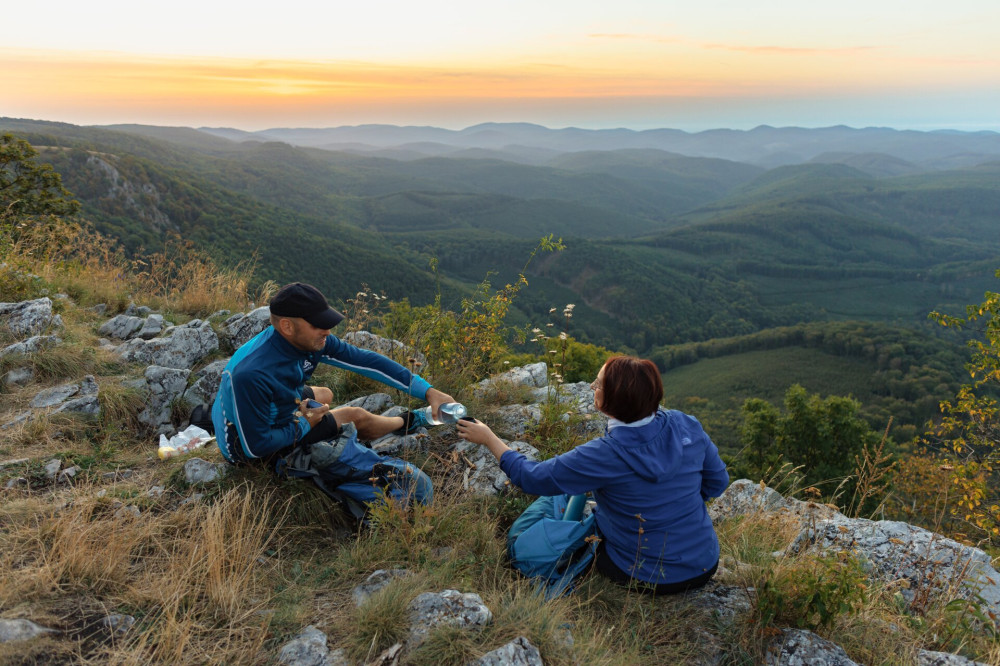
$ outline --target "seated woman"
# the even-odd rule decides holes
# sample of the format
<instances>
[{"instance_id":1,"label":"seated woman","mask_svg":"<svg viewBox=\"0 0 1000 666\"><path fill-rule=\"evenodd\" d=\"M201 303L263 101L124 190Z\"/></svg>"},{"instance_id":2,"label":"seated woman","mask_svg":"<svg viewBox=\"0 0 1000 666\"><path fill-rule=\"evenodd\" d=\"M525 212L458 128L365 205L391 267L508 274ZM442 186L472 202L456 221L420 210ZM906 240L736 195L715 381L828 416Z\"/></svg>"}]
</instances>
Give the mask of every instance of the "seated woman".
<instances>
[{"instance_id":1,"label":"seated woman","mask_svg":"<svg viewBox=\"0 0 1000 666\"><path fill-rule=\"evenodd\" d=\"M638 589L667 595L703 586L715 573L719 558L719 544L704 501L720 495L729 483L728 473L716 447L695 417L658 407L664 393L659 371L652 361L618 355L606 361L593 384L596 408L609 417L607 434L544 462L532 462L509 447L480 421L460 421L457 426L460 437L488 448L512 482L529 494L546 495L592 493L597 502L596 521L601 539L595 564L598 572L617 583L627 585L639 582Z\"/></svg>"}]
</instances>

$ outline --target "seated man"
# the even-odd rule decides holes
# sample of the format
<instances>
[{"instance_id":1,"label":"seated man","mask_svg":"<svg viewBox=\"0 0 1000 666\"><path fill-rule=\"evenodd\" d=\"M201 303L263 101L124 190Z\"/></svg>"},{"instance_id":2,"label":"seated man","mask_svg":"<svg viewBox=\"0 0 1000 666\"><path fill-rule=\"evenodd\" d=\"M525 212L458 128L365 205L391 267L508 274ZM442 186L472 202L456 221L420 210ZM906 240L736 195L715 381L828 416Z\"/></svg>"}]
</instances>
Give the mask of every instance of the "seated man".
<instances>
[{"instance_id":1,"label":"seated man","mask_svg":"<svg viewBox=\"0 0 1000 666\"><path fill-rule=\"evenodd\" d=\"M331 334L330 330L345 318L342 314L330 307L320 290L308 284L292 283L281 288L270 301L271 325L238 349L223 371L212 414L218 445L224 457L233 464L262 458L270 462L288 454L294 446L336 439L345 424L352 422L360 439L372 440L395 431L406 433L426 424L421 412L407 412L403 416L387 417L373 414L359 407L329 408L334 396L329 388L308 386L307 382L320 362L362 374L428 402L435 417L441 404L454 401L451 396L431 387L427 381L383 355L348 344ZM309 398L321 404L310 406Z\"/></svg>"}]
</instances>

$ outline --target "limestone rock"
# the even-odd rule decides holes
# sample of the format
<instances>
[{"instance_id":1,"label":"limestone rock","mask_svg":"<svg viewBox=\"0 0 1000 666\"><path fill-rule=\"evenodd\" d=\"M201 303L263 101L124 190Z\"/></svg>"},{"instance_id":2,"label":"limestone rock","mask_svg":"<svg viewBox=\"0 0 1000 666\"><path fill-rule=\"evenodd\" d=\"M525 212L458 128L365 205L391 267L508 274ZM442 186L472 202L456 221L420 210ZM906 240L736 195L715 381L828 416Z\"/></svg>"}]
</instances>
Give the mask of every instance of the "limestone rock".
<instances>
[{"instance_id":1,"label":"limestone rock","mask_svg":"<svg viewBox=\"0 0 1000 666\"><path fill-rule=\"evenodd\" d=\"M209 323L197 319L180 326L174 327L167 336L146 340L135 338L124 343L116 351L120 358L128 362L156 365L179 369L189 369L210 353L219 348L219 340Z\"/></svg>"},{"instance_id":2,"label":"limestone rock","mask_svg":"<svg viewBox=\"0 0 1000 666\"><path fill-rule=\"evenodd\" d=\"M366 602L370 597L390 583L394 579L410 575L409 571L405 569L379 569L367 577L363 583L355 587L352 592L352 596L356 606L360 606Z\"/></svg>"},{"instance_id":3,"label":"limestone rock","mask_svg":"<svg viewBox=\"0 0 1000 666\"><path fill-rule=\"evenodd\" d=\"M44 467L47 479L54 479L60 470L62 465L61 461L58 459L51 459L46 463Z\"/></svg>"},{"instance_id":4,"label":"limestone rock","mask_svg":"<svg viewBox=\"0 0 1000 666\"><path fill-rule=\"evenodd\" d=\"M773 666L808 666L820 664L824 666L857 666L856 662L850 659L843 649L831 642L826 640L807 630L795 629L784 629L782 635L774 640L769 648L765 663Z\"/></svg>"},{"instance_id":5,"label":"limestone rock","mask_svg":"<svg viewBox=\"0 0 1000 666\"><path fill-rule=\"evenodd\" d=\"M544 362L537 363L513 368L509 370L481 381L475 386L474 393L478 396L483 395L490 389L502 384L507 384L513 386L524 386L536 388L546 387L548 383L548 365Z\"/></svg>"},{"instance_id":6,"label":"limestone rock","mask_svg":"<svg viewBox=\"0 0 1000 666\"><path fill-rule=\"evenodd\" d=\"M350 664L343 649L339 649L331 652L327 645L327 638L325 634L314 626L309 625L301 633L282 647L278 655L278 663L287 666L338 666Z\"/></svg>"},{"instance_id":7,"label":"limestone rock","mask_svg":"<svg viewBox=\"0 0 1000 666\"><path fill-rule=\"evenodd\" d=\"M899 591L905 599L911 601L918 590L924 589L933 594L943 593L971 598L975 595L993 616L1000 616L1000 574L991 565L991 558L980 549L964 545L935 533L903 522L853 519L838 514L830 519L817 521L814 526L806 524L788 549L794 553L810 550L849 552L862 558L873 578L887 582L908 581Z\"/></svg>"},{"instance_id":8,"label":"limestone rock","mask_svg":"<svg viewBox=\"0 0 1000 666\"><path fill-rule=\"evenodd\" d=\"M589 382L578 382L539 388L532 391L532 395L537 402L555 401L565 406L567 410L580 414L591 414L597 411L594 405L594 392Z\"/></svg>"},{"instance_id":9,"label":"limestone rock","mask_svg":"<svg viewBox=\"0 0 1000 666\"><path fill-rule=\"evenodd\" d=\"M415 351L400 341L382 337L366 331L357 331L344 334L342 339L350 344L363 349L374 351L395 360L404 366L416 371L410 359L416 360L419 365L426 364L426 359L423 354Z\"/></svg>"},{"instance_id":10,"label":"limestone rock","mask_svg":"<svg viewBox=\"0 0 1000 666\"><path fill-rule=\"evenodd\" d=\"M541 409L536 405L504 405L497 410L495 417L497 421L496 426L497 430L516 438L523 437L530 427L542 421L543 415Z\"/></svg>"},{"instance_id":11,"label":"limestone rock","mask_svg":"<svg viewBox=\"0 0 1000 666\"><path fill-rule=\"evenodd\" d=\"M107 616L103 619L101 624L115 634L125 634L135 623L135 617L130 615L116 614L112 614Z\"/></svg>"},{"instance_id":12,"label":"limestone rock","mask_svg":"<svg viewBox=\"0 0 1000 666\"><path fill-rule=\"evenodd\" d=\"M447 589L439 593L430 592L419 595L410 605L410 630L408 644L411 649L423 641L434 628L440 626L453 626L473 630L480 630L492 621L492 613L483 603L479 595L472 593L462 593L456 590Z\"/></svg>"},{"instance_id":13,"label":"limestone rock","mask_svg":"<svg viewBox=\"0 0 1000 666\"><path fill-rule=\"evenodd\" d=\"M213 362L195 372L196 381L182 394L184 398L190 405L211 404L214 400L220 384L221 375L230 358L225 358Z\"/></svg>"},{"instance_id":14,"label":"limestone rock","mask_svg":"<svg viewBox=\"0 0 1000 666\"><path fill-rule=\"evenodd\" d=\"M164 434L174 429L171 423L171 405L174 400L182 395L187 385L188 370L152 365L147 367L144 375L149 396L145 407L138 417L139 422L147 425L159 434Z\"/></svg>"},{"instance_id":15,"label":"limestone rock","mask_svg":"<svg viewBox=\"0 0 1000 666\"><path fill-rule=\"evenodd\" d=\"M467 467L464 473L463 487L478 495L494 495L505 488L508 484L507 476L501 469L495 458L486 447L461 440L453 448L475 465L475 469ZM538 449L524 442L515 441L507 443L509 447L523 454L530 460L536 460L538 456Z\"/></svg>"},{"instance_id":16,"label":"limestone rock","mask_svg":"<svg viewBox=\"0 0 1000 666\"><path fill-rule=\"evenodd\" d=\"M374 414L381 414L394 406L392 398L386 393L374 393L353 400L340 406L360 407Z\"/></svg>"},{"instance_id":17,"label":"limestone rock","mask_svg":"<svg viewBox=\"0 0 1000 666\"><path fill-rule=\"evenodd\" d=\"M28 367L12 368L0 378L0 384L8 386L24 386L31 382L34 377L34 372L32 368Z\"/></svg>"},{"instance_id":18,"label":"limestone rock","mask_svg":"<svg viewBox=\"0 0 1000 666\"><path fill-rule=\"evenodd\" d=\"M61 318L53 314L52 301L47 297L38 299L13 303L0 303L0 328L6 328L19 339L39 334L50 328L62 325Z\"/></svg>"},{"instance_id":19,"label":"limestone rock","mask_svg":"<svg viewBox=\"0 0 1000 666\"><path fill-rule=\"evenodd\" d=\"M49 633L59 633L55 630L43 627L27 619L0 619L0 643L28 640L37 636Z\"/></svg>"},{"instance_id":20,"label":"limestone rock","mask_svg":"<svg viewBox=\"0 0 1000 666\"><path fill-rule=\"evenodd\" d=\"M263 306L248 313L237 313L223 322L222 328L228 344L233 349L237 349L270 325L270 312L268 306Z\"/></svg>"},{"instance_id":21,"label":"limestone rock","mask_svg":"<svg viewBox=\"0 0 1000 666\"><path fill-rule=\"evenodd\" d=\"M695 607L706 609L725 622L731 622L748 614L752 607L752 599L746 587L726 585L713 578L703 587L689 593L689 597Z\"/></svg>"},{"instance_id":22,"label":"limestone rock","mask_svg":"<svg viewBox=\"0 0 1000 666\"><path fill-rule=\"evenodd\" d=\"M22 354L26 355L36 353L46 348L59 345L62 341L59 337L51 335L37 335L31 337L24 341L12 344L0 350L0 358L10 355L17 354Z\"/></svg>"},{"instance_id":23,"label":"limestone rock","mask_svg":"<svg viewBox=\"0 0 1000 666\"><path fill-rule=\"evenodd\" d=\"M800 525L819 519L824 519L839 515L839 511L829 506L812 502L804 502L791 498L785 498L772 489L744 478L732 483L722 495L711 503L708 510L711 518L715 522L722 519L753 514L759 512L777 512L798 518Z\"/></svg>"},{"instance_id":24,"label":"limestone rock","mask_svg":"<svg viewBox=\"0 0 1000 666\"><path fill-rule=\"evenodd\" d=\"M150 314L144 321L136 336L145 340L148 340L157 337L164 329L164 319L162 315L158 314Z\"/></svg>"},{"instance_id":25,"label":"limestone rock","mask_svg":"<svg viewBox=\"0 0 1000 666\"><path fill-rule=\"evenodd\" d=\"M227 475L230 471L229 466L223 463L212 463L199 458L194 458L187 461L184 466L185 479L187 483L193 485L211 483L216 481Z\"/></svg>"},{"instance_id":26,"label":"limestone rock","mask_svg":"<svg viewBox=\"0 0 1000 666\"><path fill-rule=\"evenodd\" d=\"M919 650L916 661L917 666L987 666L987 664L969 659L959 655L949 653L923 650Z\"/></svg>"},{"instance_id":27,"label":"limestone rock","mask_svg":"<svg viewBox=\"0 0 1000 666\"><path fill-rule=\"evenodd\" d=\"M65 402L72 397L98 396L98 388L94 375L87 375L80 383L68 383L40 391L33 399L30 404L31 408L43 408L55 406Z\"/></svg>"},{"instance_id":28,"label":"limestone rock","mask_svg":"<svg viewBox=\"0 0 1000 666\"><path fill-rule=\"evenodd\" d=\"M468 666L544 666L539 650L526 638L522 636L488 653L482 657L469 663Z\"/></svg>"},{"instance_id":29,"label":"limestone rock","mask_svg":"<svg viewBox=\"0 0 1000 666\"><path fill-rule=\"evenodd\" d=\"M120 340L128 340L134 338L144 325L144 320L139 317L123 314L119 314L107 321L99 327L98 334L105 337L114 338Z\"/></svg>"}]
</instances>

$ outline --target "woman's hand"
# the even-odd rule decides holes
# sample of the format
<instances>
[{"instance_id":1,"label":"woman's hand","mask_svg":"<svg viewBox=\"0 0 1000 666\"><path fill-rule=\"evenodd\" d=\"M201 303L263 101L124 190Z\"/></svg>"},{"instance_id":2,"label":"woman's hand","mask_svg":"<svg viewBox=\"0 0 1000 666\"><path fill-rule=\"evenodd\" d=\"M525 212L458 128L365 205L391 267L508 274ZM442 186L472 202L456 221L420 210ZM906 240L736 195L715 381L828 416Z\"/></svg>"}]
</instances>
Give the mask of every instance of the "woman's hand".
<instances>
[{"instance_id":1,"label":"woman's hand","mask_svg":"<svg viewBox=\"0 0 1000 666\"><path fill-rule=\"evenodd\" d=\"M456 428L460 437L468 441L476 444L485 445L490 438L495 436L491 429L484 423L475 419L467 420L472 417L467 417L459 420L456 424Z\"/></svg>"},{"instance_id":2,"label":"woman's hand","mask_svg":"<svg viewBox=\"0 0 1000 666\"><path fill-rule=\"evenodd\" d=\"M510 449L500 438L496 436L486 424L470 417L464 417L457 422L456 427L459 436L470 442L481 445L486 446L495 457L499 461L503 454Z\"/></svg>"}]
</instances>

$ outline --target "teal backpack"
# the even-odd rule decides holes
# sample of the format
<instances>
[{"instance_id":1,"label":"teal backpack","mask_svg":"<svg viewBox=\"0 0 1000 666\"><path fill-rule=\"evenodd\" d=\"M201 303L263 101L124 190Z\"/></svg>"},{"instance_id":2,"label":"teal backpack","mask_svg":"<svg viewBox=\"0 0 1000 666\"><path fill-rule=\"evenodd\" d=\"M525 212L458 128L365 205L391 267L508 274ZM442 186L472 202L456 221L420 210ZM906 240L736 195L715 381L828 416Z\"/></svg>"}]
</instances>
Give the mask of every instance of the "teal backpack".
<instances>
[{"instance_id":1,"label":"teal backpack","mask_svg":"<svg viewBox=\"0 0 1000 666\"><path fill-rule=\"evenodd\" d=\"M598 541L597 537L596 516L592 513L584 518L581 514L587 495L560 495L540 497L521 514L511 527L507 538L508 552L513 567L528 577L537 579L547 600L572 592L574 581L593 563Z\"/></svg>"}]
</instances>

